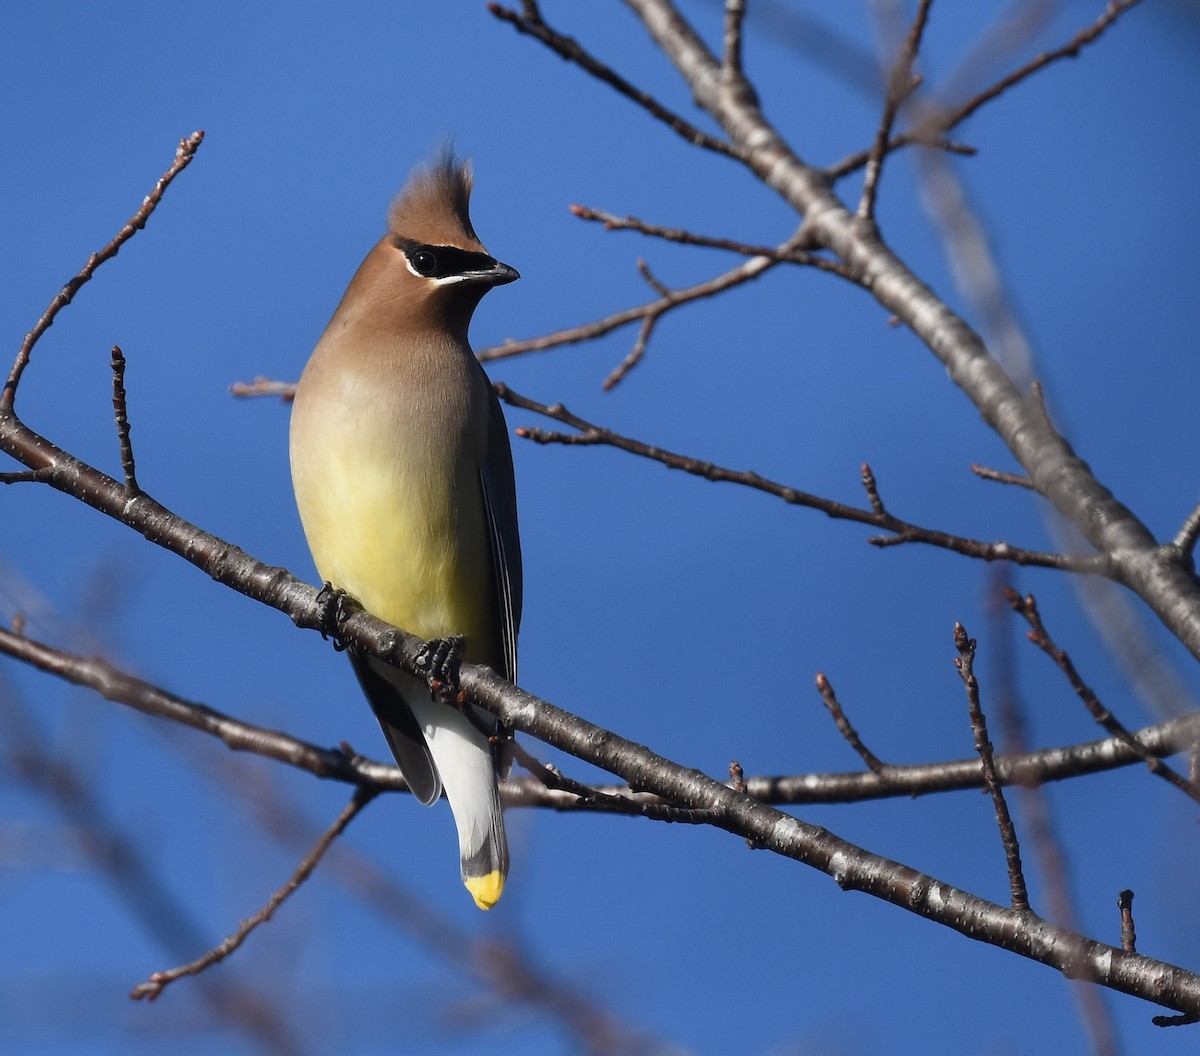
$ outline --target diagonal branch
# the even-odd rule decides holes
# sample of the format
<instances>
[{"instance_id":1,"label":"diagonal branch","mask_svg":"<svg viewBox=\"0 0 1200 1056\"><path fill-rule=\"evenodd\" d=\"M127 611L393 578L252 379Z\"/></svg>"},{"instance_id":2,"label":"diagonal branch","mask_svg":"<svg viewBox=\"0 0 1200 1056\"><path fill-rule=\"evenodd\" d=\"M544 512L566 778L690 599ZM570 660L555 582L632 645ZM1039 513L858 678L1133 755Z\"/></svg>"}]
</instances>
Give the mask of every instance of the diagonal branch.
<instances>
[{"instance_id":1,"label":"diagonal branch","mask_svg":"<svg viewBox=\"0 0 1200 1056\"><path fill-rule=\"evenodd\" d=\"M274 892L261 909L241 923L237 929L218 945L191 962L169 970L154 972L148 980L134 987L129 996L134 1000L156 1000L167 986L182 977L196 975L219 963L238 949L255 929L271 920L277 910L311 875L337 837L341 835L349 824L378 793L374 790L359 787L348 803L321 836L284 885Z\"/></svg>"},{"instance_id":2,"label":"diagonal branch","mask_svg":"<svg viewBox=\"0 0 1200 1056\"><path fill-rule=\"evenodd\" d=\"M477 358L484 362L502 359L522 354L591 340L635 322L644 330L647 325L653 327L665 314L687 303L712 296L755 279L780 262L780 258L756 256L713 278L687 288L671 291L651 302L618 312L588 324L558 331L542 337L520 341L511 340L477 351ZM791 245L790 241L780 248L782 252Z\"/></svg>"},{"instance_id":3,"label":"diagonal branch","mask_svg":"<svg viewBox=\"0 0 1200 1056\"><path fill-rule=\"evenodd\" d=\"M32 350L42 335L53 323L59 311L70 303L81 287L90 280L98 267L117 254L122 245L143 228L172 181L191 161L203 140L204 132L198 131L180 141L173 162L135 213L107 245L92 254L80 270L52 300L33 328L26 335L0 397L0 415L12 410L20 378L29 362Z\"/></svg>"},{"instance_id":4,"label":"diagonal branch","mask_svg":"<svg viewBox=\"0 0 1200 1056\"><path fill-rule=\"evenodd\" d=\"M669 451L613 432L574 415L561 404L545 405L520 394L501 383L493 385L502 400L513 406L539 413L579 431L571 435L522 427L516 430L518 435L536 442L581 446L610 446L710 481L735 483L775 496L790 504L818 510L833 518L871 525L893 534L885 537L873 537L868 541L879 547L915 542L923 543L987 561L1002 560L1018 564L1100 575L1109 575L1105 561L1097 555L1074 555L1028 550L1002 542L984 542L918 526L887 513L875 492L870 511L811 494L767 479L752 471L738 471Z\"/></svg>"},{"instance_id":5,"label":"diagonal branch","mask_svg":"<svg viewBox=\"0 0 1200 1056\"><path fill-rule=\"evenodd\" d=\"M603 223L606 230L629 230L676 243L722 249L752 257L760 256L782 262L811 267L838 275L852 282L856 281L855 276L838 261L811 253L799 248L786 249L746 243L728 239L705 236L681 229L652 224L632 216L620 217L607 212L579 205L573 205L570 212L581 219Z\"/></svg>"},{"instance_id":6,"label":"diagonal branch","mask_svg":"<svg viewBox=\"0 0 1200 1056\"><path fill-rule=\"evenodd\" d=\"M805 227L816 244L834 253L861 278L881 306L904 322L929 348L1028 473L1037 491L1052 502L1110 564L1116 579L1139 595L1194 656L1200 658L1200 585L1176 547L1160 547L1147 527L1103 486L1046 417L1038 401L1023 395L990 353L981 338L896 256L875 232L864 226L832 193L825 175L800 160L753 102L721 91L721 65L669 0L626 0L690 87L698 103L717 119L733 142L745 147L745 165L805 217Z\"/></svg>"},{"instance_id":7,"label":"diagonal branch","mask_svg":"<svg viewBox=\"0 0 1200 1056\"><path fill-rule=\"evenodd\" d=\"M591 75L634 102L690 143L727 156L738 156L737 148L704 132L662 104L648 93L638 88L589 53L572 38L559 33L547 24L542 17L536 0L524 0L521 13L496 3L488 3L488 11L497 18L514 26L517 31L535 38L566 60L577 65Z\"/></svg>"}]
</instances>

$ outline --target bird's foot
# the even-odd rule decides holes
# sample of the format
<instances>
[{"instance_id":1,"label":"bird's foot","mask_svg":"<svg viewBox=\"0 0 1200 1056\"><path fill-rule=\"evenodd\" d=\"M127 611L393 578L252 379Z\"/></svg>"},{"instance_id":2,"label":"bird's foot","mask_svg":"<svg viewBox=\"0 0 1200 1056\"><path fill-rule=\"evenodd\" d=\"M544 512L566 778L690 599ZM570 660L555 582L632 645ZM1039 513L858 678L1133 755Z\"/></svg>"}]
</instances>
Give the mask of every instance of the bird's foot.
<instances>
[{"instance_id":1,"label":"bird's foot","mask_svg":"<svg viewBox=\"0 0 1200 1056\"><path fill-rule=\"evenodd\" d=\"M325 582L317 597L317 601L321 608L318 620L318 628L323 639L332 640L335 650L343 651L349 646L340 635L340 628L350 614L350 599L346 592L339 588L334 588L330 582Z\"/></svg>"},{"instance_id":2,"label":"bird's foot","mask_svg":"<svg viewBox=\"0 0 1200 1056\"><path fill-rule=\"evenodd\" d=\"M458 673L464 637L460 635L432 639L425 643L415 660L416 669L424 673L431 691L435 697L445 702L456 703L462 695L459 685Z\"/></svg>"}]
</instances>

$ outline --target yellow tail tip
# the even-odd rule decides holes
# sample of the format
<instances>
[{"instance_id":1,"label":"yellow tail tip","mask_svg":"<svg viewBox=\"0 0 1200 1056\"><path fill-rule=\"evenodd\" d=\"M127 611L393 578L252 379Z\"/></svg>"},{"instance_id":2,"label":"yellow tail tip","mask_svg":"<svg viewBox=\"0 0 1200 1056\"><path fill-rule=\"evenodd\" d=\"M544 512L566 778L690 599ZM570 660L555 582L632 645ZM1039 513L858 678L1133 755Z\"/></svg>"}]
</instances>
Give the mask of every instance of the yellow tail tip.
<instances>
[{"instance_id":1,"label":"yellow tail tip","mask_svg":"<svg viewBox=\"0 0 1200 1056\"><path fill-rule=\"evenodd\" d=\"M499 899L503 890L505 879L504 874L497 870L480 877L465 878L464 883L479 909L486 910L492 908Z\"/></svg>"}]
</instances>

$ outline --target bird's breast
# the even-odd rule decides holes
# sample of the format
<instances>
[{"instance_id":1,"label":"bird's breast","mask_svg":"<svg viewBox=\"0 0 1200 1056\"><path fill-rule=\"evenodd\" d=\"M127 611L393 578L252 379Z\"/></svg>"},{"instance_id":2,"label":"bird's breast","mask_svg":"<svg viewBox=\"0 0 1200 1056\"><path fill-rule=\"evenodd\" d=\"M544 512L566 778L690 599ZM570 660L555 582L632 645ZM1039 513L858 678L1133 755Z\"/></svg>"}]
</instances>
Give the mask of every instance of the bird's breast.
<instances>
[{"instance_id":1,"label":"bird's breast","mask_svg":"<svg viewBox=\"0 0 1200 1056\"><path fill-rule=\"evenodd\" d=\"M463 356L443 356L441 361L399 361L393 356L359 358L350 364L325 363L319 347L299 386L293 412L291 447L293 479L302 523L320 576L351 594L372 614L425 638L465 633L468 656L487 661L495 624L488 608L493 588L490 547L479 477L487 410L486 394L478 392L477 367Z\"/></svg>"}]
</instances>

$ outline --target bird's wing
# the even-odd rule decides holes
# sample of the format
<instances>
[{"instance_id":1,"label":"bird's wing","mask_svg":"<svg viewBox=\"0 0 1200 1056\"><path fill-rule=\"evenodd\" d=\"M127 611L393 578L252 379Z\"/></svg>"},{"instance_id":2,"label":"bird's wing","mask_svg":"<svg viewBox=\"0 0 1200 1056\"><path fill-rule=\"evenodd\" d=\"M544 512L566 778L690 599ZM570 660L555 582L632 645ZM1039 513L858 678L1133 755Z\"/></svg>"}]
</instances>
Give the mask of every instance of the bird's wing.
<instances>
[{"instance_id":1,"label":"bird's wing","mask_svg":"<svg viewBox=\"0 0 1200 1056\"><path fill-rule=\"evenodd\" d=\"M404 680L410 681L418 692L429 693L419 680L385 664L376 657L360 654L351 649L349 656L360 685L378 720L398 765L416 799L425 805L431 804L439 798L442 790L442 781L425 737L415 716L405 700L400 684Z\"/></svg>"},{"instance_id":2,"label":"bird's wing","mask_svg":"<svg viewBox=\"0 0 1200 1056\"><path fill-rule=\"evenodd\" d=\"M491 546L502 643L504 669L500 672L510 681L517 681L517 641L522 609L522 562L518 526L515 481L509 438L503 412L496 394L488 382L490 396L487 456L480 473Z\"/></svg>"}]
</instances>

